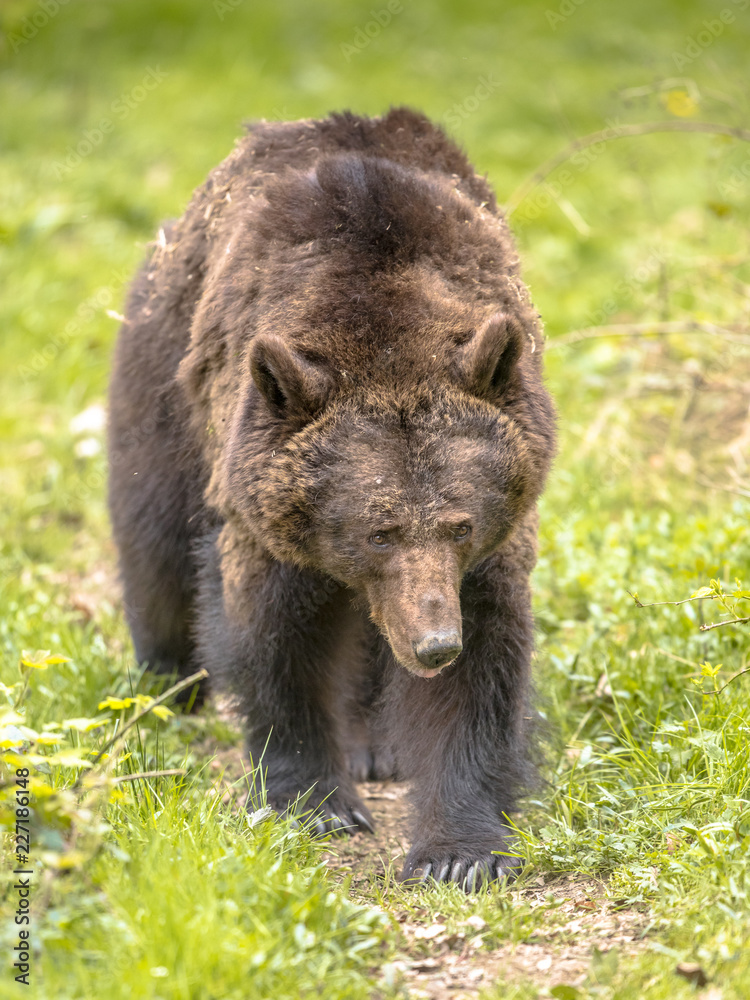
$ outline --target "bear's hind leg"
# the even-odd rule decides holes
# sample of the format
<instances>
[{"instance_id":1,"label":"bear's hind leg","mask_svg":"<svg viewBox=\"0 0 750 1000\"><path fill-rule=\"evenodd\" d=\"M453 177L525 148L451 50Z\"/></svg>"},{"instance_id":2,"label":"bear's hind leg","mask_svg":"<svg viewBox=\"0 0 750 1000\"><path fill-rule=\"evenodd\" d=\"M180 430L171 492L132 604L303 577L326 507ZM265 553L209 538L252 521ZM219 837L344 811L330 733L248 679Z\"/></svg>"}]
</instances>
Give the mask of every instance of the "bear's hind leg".
<instances>
[{"instance_id":1,"label":"bear's hind leg","mask_svg":"<svg viewBox=\"0 0 750 1000\"><path fill-rule=\"evenodd\" d=\"M122 547L120 564L126 618L132 635L137 660L158 674L173 674L178 678L187 676L194 668L194 646L191 628L191 621L195 593L192 565L178 553L159 553L152 548L149 555ZM177 700L199 706L204 700L206 684L202 681L195 695L192 690L183 691ZM190 542L186 539L184 547L189 548Z\"/></svg>"},{"instance_id":2,"label":"bear's hind leg","mask_svg":"<svg viewBox=\"0 0 750 1000\"><path fill-rule=\"evenodd\" d=\"M218 537L213 555L206 558L199 596L199 659L233 696L240 712L248 721L247 747L254 765L262 765L269 804L281 812L308 812L318 833L373 828L373 819L355 791L341 743L340 697L338 691L342 625L349 615L350 597L347 591L329 578L277 562L247 538L238 539L228 524Z\"/></svg>"},{"instance_id":3,"label":"bear's hind leg","mask_svg":"<svg viewBox=\"0 0 750 1000\"><path fill-rule=\"evenodd\" d=\"M109 494L111 517L117 544L126 618L132 635L137 659L154 672L186 677L195 667L192 621L196 582L193 548L194 537L190 529L191 487L165 453L168 449L158 439L156 431L149 440L111 459ZM203 701L207 685L203 681L197 691L191 688L182 692L177 700L197 705Z\"/></svg>"}]
</instances>

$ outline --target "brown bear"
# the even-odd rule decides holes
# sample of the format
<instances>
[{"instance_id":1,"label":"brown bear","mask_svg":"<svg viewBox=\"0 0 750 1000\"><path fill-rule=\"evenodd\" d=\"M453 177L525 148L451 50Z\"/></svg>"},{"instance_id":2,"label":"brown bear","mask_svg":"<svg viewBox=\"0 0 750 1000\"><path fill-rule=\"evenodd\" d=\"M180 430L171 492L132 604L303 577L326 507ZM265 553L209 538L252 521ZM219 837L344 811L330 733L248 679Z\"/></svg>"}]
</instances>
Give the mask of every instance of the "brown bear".
<instances>
[{"instance_id":1,"label":"brown bear","mask_svg":"<svg viewBox=\"0 0 750 1000\"><path fill-rule=\"evenodd\" d=\"M248 751L267 771L268 802L281 811L304 803L322 832L372 827L372 818L354 788L357 779L393 777L410 780L417 821L401 878L458 882L467 889L512 872L518 862L508 850L506 817L527 774L528 697L532 634L529 575L535 561L536 506L554 450L554 412L542 380L543 335L520 274L517 251L488 184L440 129L412 109L398 108L377 119L337 113L325 119L257 124L195 194L183 218L161 229L151 257L134 282L116 350L110 400L110 504L130 625L138 658L157 669L184 673L205 665L213 685L232 694L247 724Z\"/></svg>"}]
</instances>

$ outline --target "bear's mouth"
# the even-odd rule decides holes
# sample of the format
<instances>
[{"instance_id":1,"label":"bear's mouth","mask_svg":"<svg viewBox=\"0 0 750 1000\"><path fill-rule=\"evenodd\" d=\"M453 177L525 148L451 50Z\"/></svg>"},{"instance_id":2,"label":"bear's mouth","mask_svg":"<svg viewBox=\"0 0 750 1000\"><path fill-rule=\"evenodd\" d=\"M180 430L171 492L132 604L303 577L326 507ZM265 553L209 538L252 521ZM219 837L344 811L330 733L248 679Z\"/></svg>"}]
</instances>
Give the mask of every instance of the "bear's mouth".
<instances>
[{"instance_id":1,"label":"bear's mouth","mask_svg":"<svg viewBox=\"0 0 750 1000\"><path fill-rule=\"evenodd\" d=\"M409 666L406 668L412 673L422 678L431 679L437 676L455 662L455 659L440 667L431 669L423 667Z\"/></svg>"}]
</instances>

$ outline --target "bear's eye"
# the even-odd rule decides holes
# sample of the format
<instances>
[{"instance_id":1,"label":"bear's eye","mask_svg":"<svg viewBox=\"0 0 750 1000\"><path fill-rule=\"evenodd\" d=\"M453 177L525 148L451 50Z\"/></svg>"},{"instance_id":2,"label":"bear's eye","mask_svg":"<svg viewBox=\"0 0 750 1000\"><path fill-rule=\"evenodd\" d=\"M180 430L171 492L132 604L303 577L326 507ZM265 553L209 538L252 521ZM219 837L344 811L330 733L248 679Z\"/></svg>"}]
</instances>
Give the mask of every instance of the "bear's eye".
<instances>
[{"instance_id":1,"label":"bear's eye","mask_svg":"<svg viewBox=\"0 0 750 1000\"><path fill-rule=\"evenodd\" d=\"M471 533L471 526L466 524L462 524L455 528L454 533L454 538L457 540L465 540Z\"/></svg>"},{"instance_id":2,"label":"bear's eye","mask_svg":"<svg viewBox=\"0 0 750 1000\"><path fill-rule=\"evenodd\" d=\"M389 538L387 532L376 532L371 535L369 540L372 545L382 548L389 546Z\"/></svg>"}]
</instances>

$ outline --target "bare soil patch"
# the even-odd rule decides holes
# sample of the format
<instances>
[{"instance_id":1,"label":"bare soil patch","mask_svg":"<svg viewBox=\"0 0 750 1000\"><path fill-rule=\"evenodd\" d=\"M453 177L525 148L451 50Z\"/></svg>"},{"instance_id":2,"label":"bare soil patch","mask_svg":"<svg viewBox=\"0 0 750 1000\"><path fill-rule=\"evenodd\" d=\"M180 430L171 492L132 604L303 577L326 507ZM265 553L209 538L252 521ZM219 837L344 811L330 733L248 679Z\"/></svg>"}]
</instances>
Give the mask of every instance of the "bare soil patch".
<instances>
[{"instance_id":1,"label":"bare soil patch","mask_svg":"<svg viewBox=\"0 0 750 1000\"><path fill-rule=\"evenodd\" d=\"M540 987L560 984L579 985L585 980L596 952L601 954L616 948L622 958L645 948L646 915L636 909L622 909L606 896L606 883L578 876L540 877L531 885L513 890L520 909L540 909L540 916L522 940L499 942L489 923L477 914L470 914L457 924L420 906L418 898L408 910L392 899L388 908L400 926L399 958L391 964L390 975L406 983L412 996L440 1000L472 998L497 981L529 981ZM350 891L359 902L371 904L375 901L373 890L374 883L385 884L387 873L398 870L409 845L410 813L405 784L370 782L357 786L377 823L376 835L362 834L332 839L323 857L340 881L350 878ZM223 797L243 805L247 795L234 783L245 771L238 747L220 750L211 767L224 775Z\"/></svg>"},{"instance_id":2,"label":"bare soil patch","mask_svg":"<svg viewBox=\"0 0 750 1000\"><path fill-rule=\"evenodd\" d=\"M547 881L541 875L533 888L518 888L517 899L534 909L542 907L548 918L522 942L510 942L495 946L486 940L489 924L477 915L469 915L458 930L449 932L441 918L424 913L425 921L418 921L419 910L393 911L405 938L405 955L394 964L409 985L411 994L437 1000L474 996L497 980L529 980L542 987L563 983L578 985L586 978L595 949L602 953L616 947L624 956L644 947L642 938L646 923L644 915L638 911L617 909L605 896L605 883L572 875ZM372 878L384 879L387 870L397 870L408 847L409 817L406 786L399 784L364 783L358 788L378 823L375 837L360 833L346 840L332 841L328 856L330 866L352 876L351 887L363 901L373 901L368 889ZM554 909L550 905L550 896L554 896Z\"/></svg>"}]
</instances>

